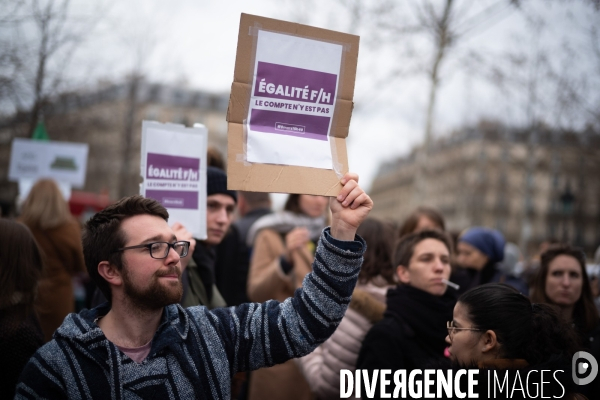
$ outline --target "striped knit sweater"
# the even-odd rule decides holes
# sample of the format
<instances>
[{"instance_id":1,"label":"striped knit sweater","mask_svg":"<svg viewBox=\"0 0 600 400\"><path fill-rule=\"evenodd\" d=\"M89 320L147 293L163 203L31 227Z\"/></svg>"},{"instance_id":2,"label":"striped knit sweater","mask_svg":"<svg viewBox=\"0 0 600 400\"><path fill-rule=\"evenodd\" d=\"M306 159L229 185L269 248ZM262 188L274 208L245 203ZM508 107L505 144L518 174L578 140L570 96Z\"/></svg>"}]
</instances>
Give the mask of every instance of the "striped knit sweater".
<instances>
[{"instance_id":1,"label":"striped knit sweater","mask_svg":"<svg viewBox=\"0 0 600 400\"><path fill-rule=\"evenodd\" d=\"M108 305L68 316L54 335L54 339L39 349L26 366L18 383L16 398L85 399L229 399L231 377L237 372L271 366L309 353L326 340L335 330L344 315L358 276L366 243L358 236L354 242L342 242L331 237L328 228L322 233L311 273L306 276L302 288L282 303L272 300L262 304L252 303L210 311L202 305L185 309L175 304L165 308L161 323L153 338L151 350L147 358L140 364L135 363L106 338L94 320L108 312Z\"/></svg>"}]
</instances>

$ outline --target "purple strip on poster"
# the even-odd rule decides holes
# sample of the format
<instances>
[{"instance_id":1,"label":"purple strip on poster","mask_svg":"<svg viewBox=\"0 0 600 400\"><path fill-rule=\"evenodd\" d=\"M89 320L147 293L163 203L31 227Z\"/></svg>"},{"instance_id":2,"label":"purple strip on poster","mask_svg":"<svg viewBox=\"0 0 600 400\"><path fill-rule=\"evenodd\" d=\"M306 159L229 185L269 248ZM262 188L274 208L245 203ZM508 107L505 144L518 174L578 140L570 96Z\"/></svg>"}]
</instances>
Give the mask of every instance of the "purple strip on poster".
<instances>
[{"instance_id":1,"label":"purple strip on poster","mask_svg":"<svg viewBox=\"0 0 600 400\"><path fill-rule=\"evenodd\" d=\"M199 181L200 158L196 158L176 156L152 153L147 153L146 176L147 179L183 181Z\"/></svg>"},{"instance_id":2,"label":"purple strip on poster","mask_svg":"<svg viewBox=\"0 0 600 400\"><path fill-rule=\"evenodd\" d=\"M191 209L198 210L198 192L157 190L146 190L146 197L154 199L161 203L166 208Z\"/></svg>"},{"instance_id":3,"label":"purple strip on poster","mask_svg":"<svg viewBox=\"0 0 600 400\"><path fill-rule=\"evenodd\" d=\"M316 116L254 109L251 112L250 125L251 129L255 131L314 139L326 141L330 121L329 117Z\"/></svg>"},{"instance_id":4,"label":"purple strip on poster","mask_svg":"<svg viewBox=\"0 0 600 400\"><path fill-rule=\"evenodd\" d=\"M327 73L299 68L263 62L259 61L257 67L254 92L254 97L263 97L293 100L311 103L333 105L336 96L337 76L336 74Z\"/></svg>"}]
</instances>

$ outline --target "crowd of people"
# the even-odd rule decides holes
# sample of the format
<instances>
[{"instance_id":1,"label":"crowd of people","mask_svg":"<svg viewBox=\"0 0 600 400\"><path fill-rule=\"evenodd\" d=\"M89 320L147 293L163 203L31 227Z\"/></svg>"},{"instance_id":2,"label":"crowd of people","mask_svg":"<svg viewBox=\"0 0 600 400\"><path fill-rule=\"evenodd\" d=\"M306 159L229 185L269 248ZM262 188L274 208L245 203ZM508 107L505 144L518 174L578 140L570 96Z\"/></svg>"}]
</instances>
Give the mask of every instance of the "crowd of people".
<instances>
[{"instance_id":1,"label":"crowd of people","mask_svg":"<svg viewBox=\"0 0 600 400\"><path fill-rule=\"evenodd\" d=\"M0 219L0 340L2 395L8 398L77 398L96 393L113 398L127 397L124 393L165 398L300 399L335 399L340 397L340 370L410 370L432 368L472 368L501 370L570 369L572 355L583 348L600 360L600 323L598 307L598 280L588 275L586 258L582 250L558 241L544 247L537 259L525 260L516 245L506 242L501 232L485 227L468 227L459 233L447 232L443 215L433 208L420 207L400 224L366 217L373 204L351 174L342 178L343 191L337 199L290 193L282 211L273 211L268 193L228 191L226 173L217 161L207 171L207 239L193 238L182 222L167 226L168 212L157 202L137 196L122 199L82 224L72 217L57 185L50 179L38 180L23 203L18 220ZM75 314L73 279L87 279L87 309ZM600 393L600 378L584 388L562 383L577 396ZM150 262L157 265L148 271L135 266Z\"/></svg>"}]
</instances>

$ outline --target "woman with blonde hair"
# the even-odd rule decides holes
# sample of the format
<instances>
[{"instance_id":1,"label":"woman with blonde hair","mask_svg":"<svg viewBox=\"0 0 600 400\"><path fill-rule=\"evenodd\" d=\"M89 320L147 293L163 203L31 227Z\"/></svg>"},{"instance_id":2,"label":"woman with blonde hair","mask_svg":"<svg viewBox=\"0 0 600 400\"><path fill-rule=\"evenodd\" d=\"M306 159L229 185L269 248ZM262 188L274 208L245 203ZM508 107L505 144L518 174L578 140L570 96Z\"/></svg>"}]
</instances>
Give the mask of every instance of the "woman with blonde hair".
<instances>
[{"instance_id":1,"label":"woman with blonde hair","mask_svg":"<svg viewBox=\"0 0 600 400\"><path fill-rule=\"evenodd\" d=\"M44 268L39 284L35 307L44 335L45 342L51 340L53 333L60 325L68 314L75 311L72 278L76 274L85 271L82 248L80 226L70 213L68 206L57 184L52 179L42 179L35 183L23 204L20 220L28 226L40 247L43 254Z\"/></svg>"}]
</instances>

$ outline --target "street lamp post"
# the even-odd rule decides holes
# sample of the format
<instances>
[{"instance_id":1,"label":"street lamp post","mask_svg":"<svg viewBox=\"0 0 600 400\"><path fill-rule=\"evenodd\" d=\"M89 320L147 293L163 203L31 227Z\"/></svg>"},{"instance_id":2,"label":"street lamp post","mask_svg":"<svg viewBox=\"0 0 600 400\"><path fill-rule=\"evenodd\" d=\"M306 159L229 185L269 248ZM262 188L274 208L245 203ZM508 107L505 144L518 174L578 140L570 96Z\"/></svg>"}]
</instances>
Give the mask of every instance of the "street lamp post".
<instances>
[{"instance_id":1,"label":"street lamp post","mask_svg":"<svg viewBox=\"0 0 600 400\"><path fill-rule=\"evenodd\" d=\"M573 212L575 197L572 193L570 188L570 184L568 182L563 193L561 194L560 199L562 205L563 223L563 237L562 241L566 243L568 240L568 223Z\"/></svg>"}]
</instances>

